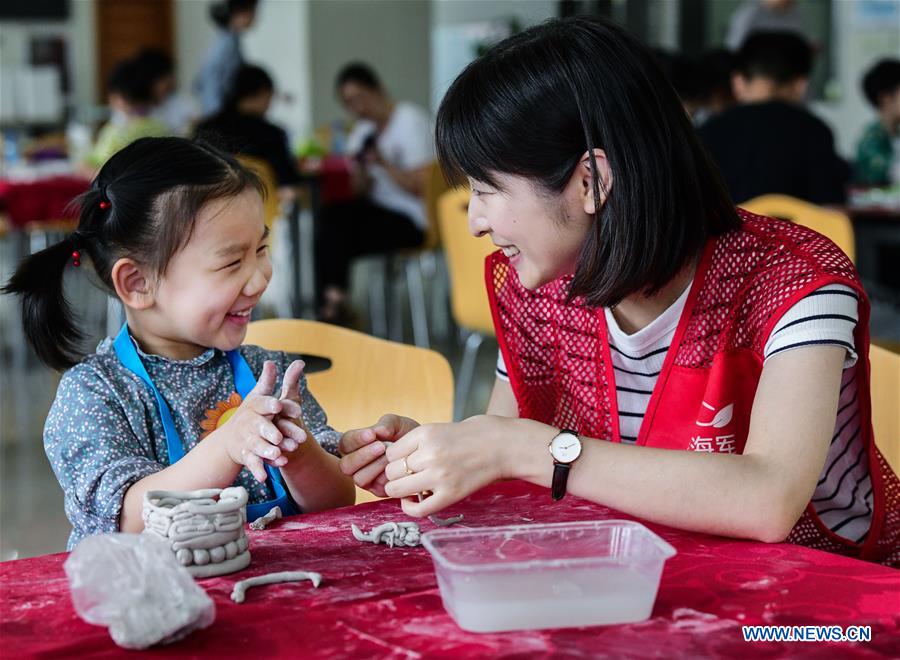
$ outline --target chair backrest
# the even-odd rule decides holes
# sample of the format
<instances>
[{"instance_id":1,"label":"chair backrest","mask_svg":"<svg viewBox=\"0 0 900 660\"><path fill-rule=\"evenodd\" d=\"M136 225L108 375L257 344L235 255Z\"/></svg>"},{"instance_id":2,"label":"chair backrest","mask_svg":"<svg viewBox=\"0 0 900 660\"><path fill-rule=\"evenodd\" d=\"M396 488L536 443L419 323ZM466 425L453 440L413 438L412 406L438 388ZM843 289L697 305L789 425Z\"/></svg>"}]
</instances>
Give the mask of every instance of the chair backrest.
<instances>
[{"instance_id":1,"label":"chair backrest","mask_svg":"<svg viewBox=\"0 0 900 660\"><path fill-rule=\"evenodd\" d=\"M462 187L443 193L438 203L439 224L450 277L451 310L456 323L463 328L489 335L494 335L494 328L489 306L485 282L484 258L497 249L488 237L475 238L469 233L467 211L470 193Z\"/></svg>"},{"instance_id":2,"label":"chair backrest","mask_svg":"<svg viewBox=\"0 0 900 660\"><path fill-rule=\"evenodd\" d=\"M900 474L900 354L872 344L870 348L872 415L872 419L876 444L895 473Z\"/></svg>"},{"instance_id":3,"label":"chair backrest","mask_svg":"<svg viewBox=\"0 0 900 660\"><path fill-rule=\"evenodd\" d=\"M448 360L435 351L389 341L337 326L313 321L289 319L274 319L250 323L245 341L272 350L321 356L332 361L329 369L308 375L309 388L327 413L330 425L341 431L373 425L383 413L393 412L411 417L422 423L452 421L453 377Z\"/></svg>"},{"instance_id":4,"label":"chair backrest","mask_svg":"<svg viewBox=\"0 0 900 660\"><path fill-rule=\"evenodd\" d=\"M384 413L393 412L413 418L422 423L451 422L454 390L452 370L445 357L434 351L380 339L338 326L307 320L275 319L255 322L249 325L245 343L258 345L271 350L326 357L332 362L329 369L307 375L309 388L325 411L332 427L341 431L373 425ZM361 503L379 498L357 487L356 502Z\"/></svg>"},{"instance_id":5,"label":"chair backrest","mask_svg":"<svg viewBox=\"0 0 900 660\"><path fill-rule=\"evenodd\" d=\"M786 219L810 228L824 235L834 242L851 260L855 262L855 239L852 223L846 215L838 211L821 207L786 195L771 194L758 197L739 205L752 213Z\"/></svg>"},{"instance_id":6,"label":"chair backrest","mask_svg":"<svg viewBox=\"0 0 900 660\"><path fill-rule=\"evenodd\" d=\"M274 222L280 215L280 203L278 193L277 179L271 165L261 159L254 157L241 154L236 157L244 166L253 171L260 177L264 185L266 192L264 203L264 216L266 226L271 229Z\"/></svg>"},{"instance_id":7,"label":"chair backrest","mask_svg":"<svg viewBox=\"0 0 900 660\"><path fill-rule=\"evenodd\" d=\"M438 215L438 200L449 189L449 185L437 161L434 161L431 166L423 197L428 224L424 241L420 249L427 250L436 249L441 243Z\"/></svg>"}]
</instances>

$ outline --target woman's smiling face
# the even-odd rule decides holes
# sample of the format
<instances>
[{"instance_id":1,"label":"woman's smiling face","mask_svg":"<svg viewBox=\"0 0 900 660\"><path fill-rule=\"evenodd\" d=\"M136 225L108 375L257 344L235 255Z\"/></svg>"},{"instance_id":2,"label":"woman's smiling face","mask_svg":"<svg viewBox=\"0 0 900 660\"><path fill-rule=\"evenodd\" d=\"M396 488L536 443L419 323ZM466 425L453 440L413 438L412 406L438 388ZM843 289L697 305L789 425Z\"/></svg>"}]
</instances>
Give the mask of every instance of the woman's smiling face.
<instances>
[{"instance_id":1,"label":"woman's smiling face","mask_svg":"<svg viewBox=\"0 0 900 660\"><path fill-rule=\"evenodd\" d=\"M472 194L468 210L469 229L477 237L488 233L494 243L503 250L524 286L532 290L564 275L574 273L584 243L591 225L592 217L586 212L575 180L560 194L549 194L538 191L532 181L524 177L501 174L495 174L497 187L469 178Z\"/></svg>"}]
</instances>

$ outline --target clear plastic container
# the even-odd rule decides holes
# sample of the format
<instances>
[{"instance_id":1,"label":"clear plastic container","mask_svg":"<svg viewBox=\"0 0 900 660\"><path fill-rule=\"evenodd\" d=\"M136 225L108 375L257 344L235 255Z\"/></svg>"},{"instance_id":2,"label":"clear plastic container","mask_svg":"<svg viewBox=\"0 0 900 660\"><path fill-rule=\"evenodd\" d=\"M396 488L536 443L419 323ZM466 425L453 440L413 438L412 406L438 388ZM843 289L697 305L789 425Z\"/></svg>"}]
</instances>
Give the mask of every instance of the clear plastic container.
<instances>
[{"instance_id":1,"label":"clear plastic container","mask_svg":"<svg viewBox=\"0 0 900 660\"><path fill-rule=\"evenodd\" d=\"M665 560L676 554L675 549L640 523L621 520L605 520L550 524L538 524L477 528L455 528L430 531L422 537L423 544L432 555L444 606L460 627L473 632L486 632L587 626L634 622L647 619L651 614Z\"/></svg>"}]
</instances>

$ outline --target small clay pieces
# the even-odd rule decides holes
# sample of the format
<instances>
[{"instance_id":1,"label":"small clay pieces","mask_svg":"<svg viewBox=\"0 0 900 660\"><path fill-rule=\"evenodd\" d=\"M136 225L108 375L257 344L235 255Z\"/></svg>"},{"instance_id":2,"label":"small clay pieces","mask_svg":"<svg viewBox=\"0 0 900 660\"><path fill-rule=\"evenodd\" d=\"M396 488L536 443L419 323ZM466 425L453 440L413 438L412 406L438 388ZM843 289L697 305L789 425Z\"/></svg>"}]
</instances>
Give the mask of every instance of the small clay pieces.
<instances>
[{"instance_id":1,"label":"small clay pieces","mask_svg":"<svg viewBox=\"0 0 900 660\"><path fill-rule=\"evenodd\" d=\"M245 592L252 587L278 583L307 580L310 580L316 589L321 582L322 577L319 573L302 571L288 571L282 572L271 573L250 578L235 583L231 595L231 599L236 603L242 603L245 599Z\"/></svg>"},{"instance_id":2,"label":"small clay pieces","mask_svg":"<svg viewBox=\"0 0 900 660\"><path fill-rule=\"evenodd\" d=\"M444 519L433 514L427 517L434 524L438 526L449 526L461 522L464 518L463 514ZM427 496L431 494L431 491L427 491L428 495L425 493L418 493L418 501L422 503Z\"/></svg>"},{"instance_id":3,"label":"small clay pieces","mask_svg":"<svg viewBox=\"0 0 900 660\"><path fill-rule=\"evenodd\" d=\"M434 524L438 526L449 526L461 522L464 518L464 514L459 514L459 515L444 519L437 516L433 515L428 516L429 520Z\"/></svg>"},{"instance_id":4,"label":"small clay pieces","mask_svg":"<svg viewBox=\"0 0 900 660\"><path fill-rule=\"evenodd\" d=\"M272 522L283 517L282 511L278 505L270 509L269 512L253 521L249 525L251 530L259 531L264 529Z\"/></svg>"},{"instance_id":5,"label":"small clay pieces","mask_svg":"<svg viewBox=\"0 0 900 660\"><path fill-rule=\"evenodd\" d=\"M420 545L420 528L415 522L385 522L365 534L354 523L350 526L355 539L361 542L370 542L375 544L384 543L391 547L414 547Z\"/></svg>"},{"instance_id":6,"label":"small clay pieces","mask_svg":"<svg viewBox=\"0 0 900 660\"><path fill-rule=\"evenodd\" d=\"M185 492L149 491L145 494L142 513L145 527L144 533L159 537L168 544L178 561L195 579L231 573L243 569L250 564L249 542L245 533L247 492L243 487L231 487L224 489L209 489Z\"/></svg>"}]
</instances>

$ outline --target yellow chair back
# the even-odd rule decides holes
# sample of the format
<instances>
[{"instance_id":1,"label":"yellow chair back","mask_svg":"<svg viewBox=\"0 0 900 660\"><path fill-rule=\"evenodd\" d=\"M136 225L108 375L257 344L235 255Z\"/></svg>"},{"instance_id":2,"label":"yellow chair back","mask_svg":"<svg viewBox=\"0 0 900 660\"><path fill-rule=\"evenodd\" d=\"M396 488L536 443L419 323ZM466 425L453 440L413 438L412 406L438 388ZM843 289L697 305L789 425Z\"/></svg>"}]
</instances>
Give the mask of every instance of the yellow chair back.
<instances>
[{"instance_id":1,"label":"yellow chair back","mask_svg":"<svg viewBox=\"0 0 900 660\"><path fill-rule=\"evenodd\" d=\"M431 166L429 177L426 183L424 194L424 203L428 225L424 241L420 249L425 250L432 250L437 248L441 242L438 215L438 200L449 189L449 185L444 176L439 164L436 160Z\"/></svg>"},{"instance_id":2,"label":"yellow chair back","mask_svg":"<svg viewBox=\"0 0 900 660\"><path fill-rule=\"evenodd\" d=\"M489 306L485 282L484 258L497 249L488 237L474 238L470 233L468 227L467 209L470 196L469 191L459 187L443 194L438 203L439 224L450 277L451 310L456 323L463 328L490 336L494 336L494 328Z\"/></svg>"},{"instance_id":3,"label":"yellow chair back","mask_svg":"<svg viewBox=\"0 0 900 660\"><path fill-rule=\"evenodd\" d=\"M786 195L771 194L758 197L739 205L752 213L786 219L810 228L824 235L834 242L851 260L855 262L855 240L852 223L846 215L838 211L820 207Z\"/></svg>"},{"instance_id":4,"label":"yellow chair back","mask_svg":"<svg viewBox=\"0 0 900 660\"><path fill-rule=\"evenodd\" d=\"M895 473L900 474L900 355L873 344L870 348L872 416L875 441L879 449Z\"/></svg>"},{"instance_id":5,"label":"yellow chair back","mask_svg":"<svg viewBox=\"0 0 900 660\"><path fill-rule=\"evenodd\" d=\"M329 369L307 375L309 388L327 414L332 427L341 431L373 425L385 413L393 412L413 418L422 423L451 422L454 386L451 368L446 358L434 351L380 339L349 329L313 321L286 319L255 321L249 325L245 343L258 345L267 349L325 357L332 361ZM357 488L357 503L378 498Z\"/></svg>"},{"instance_id":6,"label":"yellow chair back","mask_svg":"<svg viewBox=\"0 0 900 660\"><path fill-rule=\"evenodd\" d=\"M280 203L278 193L277 180L273 169L267 162L255 157L244 155L238 155L237 158L244 166L253 171L260 177L264 185L266 193L264 201L264 214L266 226L271 229L274 222L280 215Z\"/></svg>"}]
</instances>

